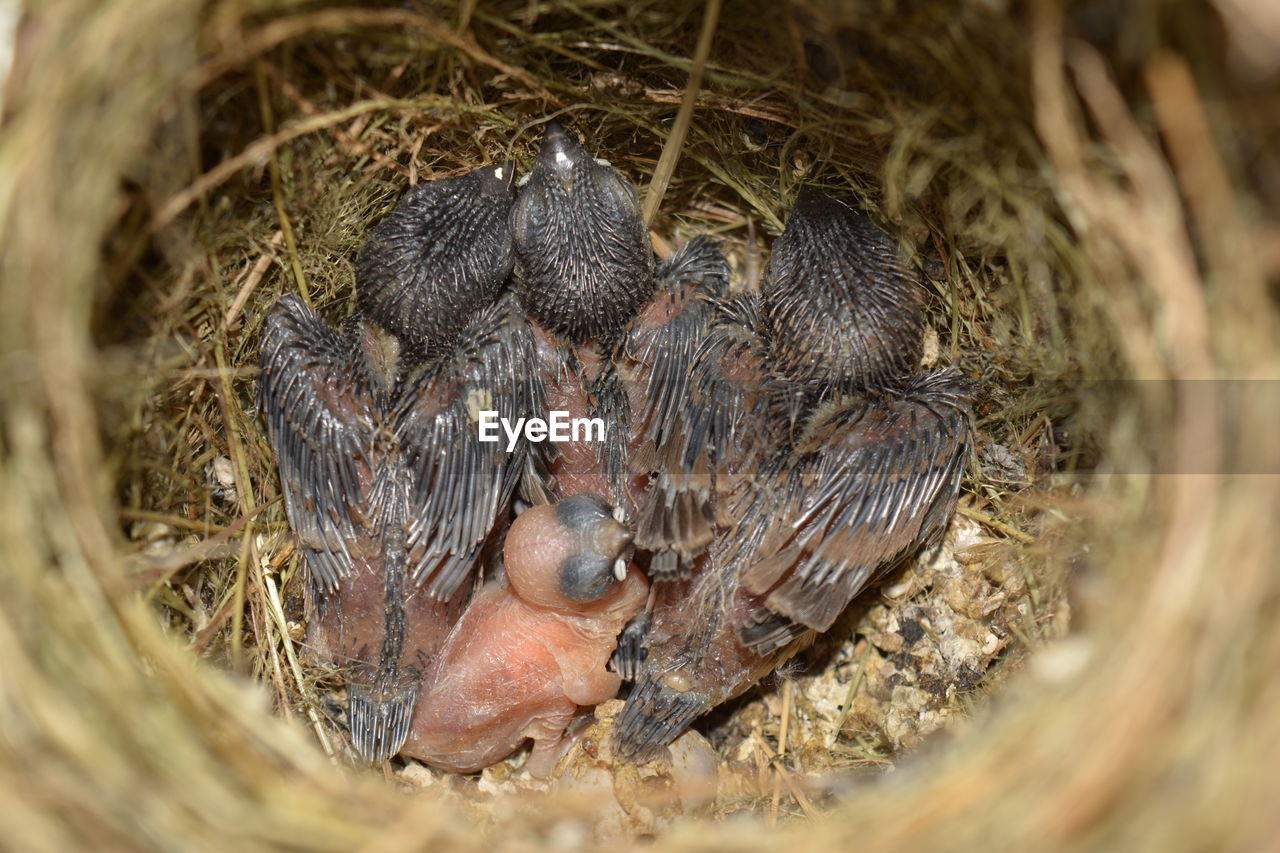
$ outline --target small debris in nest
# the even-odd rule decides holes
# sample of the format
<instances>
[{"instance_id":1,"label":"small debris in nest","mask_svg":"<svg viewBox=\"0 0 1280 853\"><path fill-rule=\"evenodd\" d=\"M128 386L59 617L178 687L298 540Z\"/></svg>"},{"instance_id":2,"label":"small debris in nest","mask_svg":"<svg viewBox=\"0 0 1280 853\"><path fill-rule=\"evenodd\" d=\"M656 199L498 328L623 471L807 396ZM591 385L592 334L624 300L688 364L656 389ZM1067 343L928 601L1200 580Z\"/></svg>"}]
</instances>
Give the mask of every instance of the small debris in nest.
<instances>
[{"instance_id":1,"label":"small debris in nest","mask_svg":"<svg viewBox=\"0 0 1280 853\"><path fill-rule=\"evenodd\" d=\"M589 84L591 88L619 98L638 98L645 94L645 86L637 79L613 72L598 72L591 75L589 79Z\"/></svg>"},{"instance_id":2,"label":"small debris in nest","mask_svg":"<svg viewBox=\"0 0 1280 853\"><path fill-rule=\"evenodd\" d=\"M919 364L920 369L930 370L937 364L940 356L940 344L938 332L934 326L926 325L923 332L922 354Z\"/></svg>"},{"instance_id":3,"label":"small debris in nest","mask_svg":"<svg viewBox=\"0 0 1280 853\"><path fill-rule=\"evenodd\" d=\"M982 448L980 456L983 467L983 475L986 481L1014 485L1028 485L1026 463L1006 446L995 443L987 443Z\"/></svg>"},{"instance_id":4,"label":"small debris in nest","mask_svg":"<svg viewBox=\"0 0 1280 853\"><path fill-rule=\"evenodd\" d=\"M583 798L593 803L594 833L599 840L627 839L651 835L663 829L678 817L706 814L715 806L719 759L703 736L689 730L667 748L667 754L640 765L615 761L611 743L614 721L624 704L618 699L596 706L594 722L578 736L574 745L556 768L554 790L562 796Z\"/></svg>"},{"instance_id":5,"label":"small debris in nest","mask_svg":"<svg viewBox=\"0 0 1280 853\"><path fill-rule=\"evenodd\" d=\"M234 504L238 497L233 463L226 455L215 457L206 468L206 482L210 489L210 493L216 501L226 504Z\"/></svg>"},{"instance_id":6,"label":"small debris in nest","mask_svg":"<svg viewBox=\"0 0 1280 853\"><path fill-rule=\"evenodd\" d=\"M804 178L811 170L813 166L813 159L807 152L801 151L793 153L791 164L792 168L791 171L794 178L799 179Z\"/></svg>"},{"instance_id":7,"label":"small debris in nest","mask_svg":"<svg viewBox=\"0 0 1280 853\"><path fill-rule=\"evenodd\" d=\"M568 813L578 818L562 817L544 831L566 839L627 840L651 836L669 826L675 819L709 814L717 802L719 758L704 737L696 732L687 732L667 748L667 754L641 765L614 761L611 742L614 722L624 703L614 699L596 707L547 782L535 778L526 770L527 748L473 776L460 776L410 761L396 773L405 786L443 796L451 806L479 821L493 820L497 811L507 811L535 822L545 810L539 805L547 793L570 807Z\"/></svg>"},{"instance_id":8,"label":"small debris in nest","mask_svg":"<svg viewBox=\"0 0 1280 853\"><path fill-rule=\"evenodd\" d=\"M1025 577L1015 566L988 567L984 552L999 541L987 537L977 523L958 516L943 543L881 590L880 599L856 603L844 619L803 656L809 670L789 676L794 680L792 708L783 708L782 691L772 690L743 705L710 735L739 779L758 775L761 752L776 752L784 717L787 721L790 762L801 787L814 788L821 774L884 765L900 750L913 747L963 709L963 695L983 685L992 666L1027 622L1028 589ZM736 787L740 809L758 804L759 784Z\"/></svg>"},{"instance_id":9,"label":"small debris in nest","mask_svg":"<svg viewBox=\"0 0 1280 853\"><path fill-rule=\"evenodd\" d=\"M135 522L130 526L129 533L130 540L139 545L141 553L149 557L164 557L170 555L176 549L179 538L178 531L171 525L157 521L144 520Z\"/></svg>"}]
</instances>

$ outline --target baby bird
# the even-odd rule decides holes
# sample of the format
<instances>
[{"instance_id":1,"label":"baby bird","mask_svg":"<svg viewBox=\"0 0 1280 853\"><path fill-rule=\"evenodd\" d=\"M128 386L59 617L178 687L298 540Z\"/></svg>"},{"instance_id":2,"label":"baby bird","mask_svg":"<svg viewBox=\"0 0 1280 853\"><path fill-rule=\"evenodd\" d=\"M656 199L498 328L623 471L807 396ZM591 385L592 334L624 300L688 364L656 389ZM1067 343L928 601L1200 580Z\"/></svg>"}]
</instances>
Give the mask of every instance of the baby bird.
<instances>
[{"instance_id":1,"label":"baby bird","mask_svg":"<svg viewBox=\"0 0 1280 853\"><path fill-rule=\"evenodd\" d=\"M648 232L641 217L636 190L615 168L594 159L558 122L550 121L546 126L534 166L511 211L511 228L515 249L515 289L532 318L548 331L578 345L599 341L610 345L654 290L654 262Z\"/></svg>"},{"instance_id":2,"label":"baby bird","mask_svg":"<svg viewBox=\"0 0 1280 853\"><path fill-rule=\"evenodd\" d=\"M631 518L647 489L647 473L628 464L644 437L643 414L661 404L649 375L660 360L670 382L679 359L673 353L683 343L687 348L694 337L673 321L687 305L686 286L727 287L727 266L712 242L696 239L665 263L657 266L634 188L615 168L592 158L585 148L556 122L548 122L532 171L512 210L512 234L515 247L515 289L530 316L547 408L568 411L572 417L599 417L605 424L604 442L564 443L550 450L545 473L550 494L562 495L588 491L604 496Z\"/></svg>"},{"instance_id":3,"label":"baby bird","mask_svg":"<svg viewBox=\"0 0 1280 853\"><path fill-rule=\"evenodd\" d=\"M474 571L496 547L525 458L522 444L510 455L477 437L478 410L491 409L512 418L536 405L535 390L526 369L532 358L527 328L513 300L463 294L469 276L484 287L489 260L508 237L506 216L493 216L494 196L510 198L509 189L496 188L503 166L415 190L375 233L412 233L363 252L364 314L355 315L335 331L297 297L285 296L267 320L262 339L259 397L278 462L288 517L299 538L307 580L308 646L313 655L343 669L348 677L348 722L355 752L372 763L395 755L407 734L420 678L469 598ZM450 255L414 243L463 236L474 242L452 244ZM405 210L440 226L439 233L407 228ZM400 253L385 268L370 260L385 252ZM429 327L415 338L414 318L428 318ZM386 328L399 328L412 343L405 345ZM431 205L439 200L447 217Z\"/></svg>"},{"instance_id":4,"label":"baby bird","mask_svg":"<svg viewBox=\"0 0 1280 853\"><path fill-rule=\"evenodd\" d=\"M514 198L514 163L505 162L471 171L461 176L422 183L406 192L394 210L371 230L357 258L357 310L373 319L400 341L404 354L417 362L437 357L450 348L462 328L477 311L495 300L505 287L514 262L508 219Z\"/></svg>"},{"instance_id":5,"label":"baby bird","mask_svg":"<svg viewBox=\"0 0 1280 853\"><path fill-rule=\"evenodd\" d=\"M921 357L923 325L923 290L917 278L902 266L893 240L847 202L808 187L800 191L783 232L776 241L766 270L760 303L763 337L771 375L785 381L793 395L896 387L916 369Z\"/></svg>"},{"instance_id":6,"label":"baby bird","mask_svg":"<svg viewBox=\"0 0 1280 853\"><path fill-rule=\"evenodd\" d=\"M603 441L568 442L543 448L547 494L561 496L590 491L627 510L640 484L626 480L628 406L625 392L615 378L611 355L627 324L655 289L653 255L634 187L611 166L597 161L554 120L547 124L533 167L512 209L511 228L515 251L514 289L528 313L536 345L536 372L543 382L546 409L567 411L573 418L600 418L604 423Z\"/></svg>"},{"instance_id":7,"label":"baby bird","mask_svg":"<svg viewBox=\"0 0 1280 853\"><path fill-rule=\"evenodd\" d=\"M690 483L692 477L676 470L675 461L656 452L689 393L689 371L693 355L712 315L711 298L728 293L728 266L715 243L702 237L689 242L665 262L656 265L634 187L610 165L596 160L556 122L548 123L529 180L519 194L512 215L516 289L530 315L545 405L577 417L598 418L604 425L603 442L567 442L544 450L540 465L545 499L587 491L606 497L628 519L637 519L639 545L652 555L645 567L652 577L674 576L681 561L710 542L706 492ZM612 666L627 678L635 676L639 640L648 621L642 616L625 631Z\"/></svg>"},{"instance_id":8,"label":"baby bird","mask_svg":"<svg viewBox=\"0 0 1280 853\"><path fill-rule=\"evenodd\" d=\"M801 195L771 256L760 297L726 301L696 358L694 386L737 386L737 390L689 403L711 426L697 441L723 475L726 507L709 550L695 561L690 578L659 587L637 682L617 723L619 752L643 758L672 740L699 715L742 692L796 652L817 631L826 631L854 597L880 573L942 535L952 513L969 449L972 390L954 370L913 377L922 325L920 287L899 264L891 239L842 201L807 189ZM733 439L752 436L747 455L761 460L758 471L732 466ZM736 351L741 357L735 364L723 356ZM671 437L690 445L686 434Z\"/></svg>"},{"instance_id":9,"label":"baby bird","mask_svg":"<svg viewBox=\"0 0 1280 853\"><path fill-rule=\"evenodd\" d=\"M563 732L580 709L614 698L621 678L604 669L622 628L645 602L649 586L641 573L626 570L631 535L598 495L580 494L555 504L530 507L515 519L505 540L505 577L483 587L454 627L419 690L414 719L402 752L437 767L463 773L477 772L509 755L529 737L535 742L528 766L534 776L547 776L567 746Z\"/></svg>"}]
</instances>

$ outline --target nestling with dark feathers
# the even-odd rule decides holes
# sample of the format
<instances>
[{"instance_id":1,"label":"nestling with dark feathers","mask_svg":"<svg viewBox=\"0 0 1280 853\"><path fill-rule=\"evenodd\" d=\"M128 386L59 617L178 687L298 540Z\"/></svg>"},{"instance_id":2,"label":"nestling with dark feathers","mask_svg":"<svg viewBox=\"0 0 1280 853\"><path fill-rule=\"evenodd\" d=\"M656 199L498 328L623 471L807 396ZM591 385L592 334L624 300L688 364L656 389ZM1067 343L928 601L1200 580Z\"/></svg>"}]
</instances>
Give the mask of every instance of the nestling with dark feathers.
<instances>
[{"instance_id":1,"label":"nestling with dark feathers","mask_svg":"<svg viewBox=\"0 0 1280 853\"><path fill-rule=\"evenodd\" d=\"M619 718L616 733L620 753L643 757L673 740L699 715L743 691L795 653L816 632L828 629L853 598L881 573L942 535L953 510L969 445L971 390L955 371L940 371L914 378L922 324L919 285L898 262L892 241L844 201L804 190L775 244L760 297L725 301L695 360L694 385L727 390L692 403L685 422L709 425L692 443L686 431L668 437L689 459L717 474L718 500L727 505L709 549L696 560L688 578L658 588L649 627L636 655L637 682ZM755 438L745 454L759 465L733 468L734 441ZM736 363L723 359L727 351L742 355Z\"/></svg>"}]
</instances>

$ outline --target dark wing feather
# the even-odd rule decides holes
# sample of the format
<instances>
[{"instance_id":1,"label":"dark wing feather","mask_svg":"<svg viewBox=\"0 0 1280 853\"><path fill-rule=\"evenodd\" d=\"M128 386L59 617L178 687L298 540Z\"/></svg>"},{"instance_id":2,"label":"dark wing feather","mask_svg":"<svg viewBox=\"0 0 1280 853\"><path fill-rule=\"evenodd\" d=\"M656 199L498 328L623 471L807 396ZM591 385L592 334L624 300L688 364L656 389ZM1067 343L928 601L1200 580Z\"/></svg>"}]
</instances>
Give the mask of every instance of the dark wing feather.
<instances>
[{"instance_id":1,"label":"dark wing feather","mask_svg":"<svg viewBox=\"0 0 1280 853\"><path fill-rule=\"evenodd\" d=\"M823 632L876 574L942 534L954 506L970 444L971 392L968 384L955 371L943 370L918 378L902 393L891 398L862 399L825 406L810 419L802 439L789 458L773 463L772 474L781 487L757 490L746 512L761 520L759 542L746 544L755 551L743 570L743 586L761 596L772 613Z\"/></svg>"},{"instance_id":2,"label":"dark wing feather","mask_svg":"<svg viewBox=\"0 0 1280 853\"><path fill-rule=\"evenodd\" d=\"M379 689L379 685L356 680L349 686L348 717L352 745L361 759L371 764L388 760L396 755L404 744L410 729L418 688L417 680L405 679L395 686L399 689L392 692Z\"/></svg>"},{"instance_id":3,"label":"dark wing feather","mask_svg":"<svg viewBox=\"0 0 1280 853\"><path fill-rule=\"evenodd\" d=\"M634 371L645 375L643 402L638 422L643 449L634 462L651 475L651 486L637 519L637 546L656 552L649 574L657 580L686 575L693 557L710 543L719 510L716 491L726 487L730 458L738 470L750 467L752 437L744 432L761 379L758 370L760 348L754 332L754 302L749 299L726 299L728 267L714 244L699 237L685 246L664 269L667 292L678 309L661 325L634 323L628 342L628 358ZM679 292L686 281L694 285Z\"/></svg>"},{"instance_id":4,"label":"dark wing feather","mask_svg":"<svg viewBox=\"0 0 1280 853\"><path fill-rule=\"evenodd\" d=\"M634 321L628 330L626 353L629 359L647 367L644 419L647 434L661 441L672 428L675 418L690 401L694 359L710 328L715 310L713 299L726 296L728 286L728 267L715 242L699 236L688 243L660 267L658 273L659 300L665 297L674 310L670 316L654 317L644 315Z\"/></svg>"},{"instance_id":5,"label":"dark wing feather","mask_svg":"<svg viewBox=\"0 0 1280 853\"><path fill-rule=\"evenodd\" d=\"M634 681L644 663L647 656L646 638L652 624L652 614L647 608L631 620L618 636L617 644L608 664L610 670L619 674L624 681Z\"/></svg>"},{"instance_id":6,"label":"dark wing feather","mask_svg":"<svg viewBox=\"0 0 1280 853\"><path fill-rule=\"evenodd\" d=\"M410 482L406 537L412 583L425 587L436 600L448 599L469 575L501 515L506 514L516 485L526 469L526 448L522 442L508 454L504 435L494 442L479 441L479 412L496 410L498 417L512 420L541 410L540 387L531 375L532 339L525 320L510 295L481 312L463 332L452 356L406 384L394 423Z\"/></svg>"},{"instance_id":7,"label":"dark wing feather","mask_svg":"<svg viewBox=\"0 0 1280 853\"><path fill-rule=\"evenodd\" d=\"M338 580L348 575L352 566L347 544L353 540L366 512L365 502L372 484L374 442L381 425L381 391L370 373L350 332L332 329L297 297L284 296L264 325L257 392L272 444L276 451L286 506L292 526L306 550L312 581L320 593L336 591Z\"/></svg>"}]
</instances>

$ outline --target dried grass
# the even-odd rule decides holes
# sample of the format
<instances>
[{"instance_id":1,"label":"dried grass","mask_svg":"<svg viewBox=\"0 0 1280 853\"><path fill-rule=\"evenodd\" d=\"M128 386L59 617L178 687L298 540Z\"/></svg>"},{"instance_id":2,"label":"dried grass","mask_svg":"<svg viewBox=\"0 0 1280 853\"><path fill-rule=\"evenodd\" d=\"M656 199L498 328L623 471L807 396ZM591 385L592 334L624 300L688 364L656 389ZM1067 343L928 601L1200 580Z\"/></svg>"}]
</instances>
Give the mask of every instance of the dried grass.
<instances>
[{"instance_id":1,"label":"dried grass","mask_svg":"<svg viewBox=\"0 0 1280 853\"><path fill-rule=\"evenodd\" d=\"M416 849L433 844L531 849L587 845L579 804L493 805L487 823L326 760L321 692L296 658L297 565L251 390L259 322L280 293L297 291L335 318L350 309L355 248L408 183L512 156L527 163L541 118L559 115L642 186L665 184L654 227L664 246L708 230L725 240L742 277L757 275L797 184L815 179L855 186L936 284L931 316L941 355L982 379L979 423L986 453L973 461L961 509L974 536L951 585L908 570L796 672L714 721L725 760L750 779L720 809L760 814L772 833L739 821L679 825L656 842L669 849L1074 847L1259 848L1274 838L1280 647L1275 523L1279 478L1270 474L1279 397L1269 384L1226 405L1222 384L1192 396L1170 380L1277 379L1276 130L1251 118L1276 102L1267 72L1217 29L1217 9L1194 4L1060 10L1054 3L920 3L896 12L879 5L713 3L714 38L704 67L694 55L705 11L675 3L514 3L346 8L313 3L66 0L28 8L19 30L0 136L0 382L4 387L0 440L0 797L0 836L15 849ZM915 707L891 690L886 647L907 617L966 612L987 602L1007 633L978 692L951 689L903 739L887 723ZM1077 400L1076 382L1102 378L1140 379L1109 405ZM1228 22L1266 5L1222 0ZM1073 479L1062 471L1094 465L1114 475Z\"/></svg>"}]
</instances>

